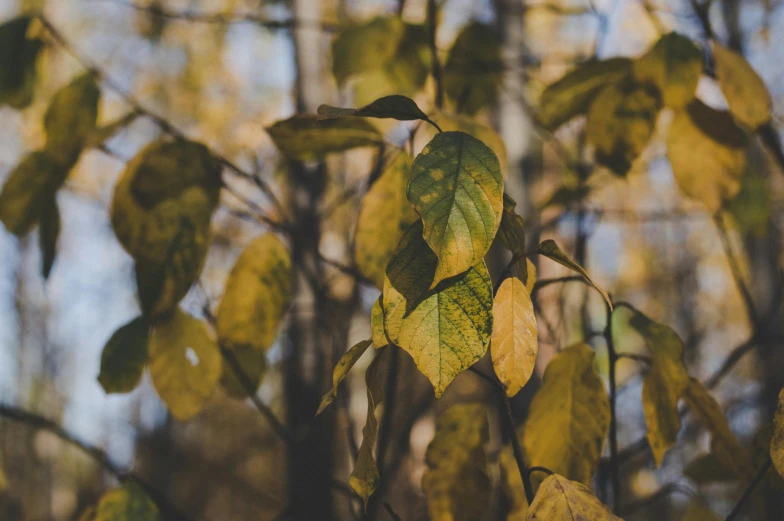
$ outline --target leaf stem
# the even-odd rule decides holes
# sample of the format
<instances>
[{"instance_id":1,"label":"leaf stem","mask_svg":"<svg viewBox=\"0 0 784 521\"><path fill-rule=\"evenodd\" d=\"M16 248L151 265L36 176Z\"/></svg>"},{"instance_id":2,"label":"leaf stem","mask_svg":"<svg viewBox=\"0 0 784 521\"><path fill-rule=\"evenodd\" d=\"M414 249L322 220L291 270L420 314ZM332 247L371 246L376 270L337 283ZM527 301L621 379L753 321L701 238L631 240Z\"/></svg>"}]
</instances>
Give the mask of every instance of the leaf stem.
<instances>
[{"instance_id":1,"label":"leaf stem","mask_svg":"<svg viewBox=\"0 0 784 521\"><path fill-rule=\"evenodd\" d=\"M745 504L751 496L756 487L762 480L772 464L772 458L768 457L749 485L736 505L727 517L725 521L734 521L737 517Z\"/></svg>"},{"instance_id":2,"label":"leaf stem","mask_svg":"<svg viewBox=\"0 0 784 521\"><path fill-rule=\"evenodd\" d=\"M437 129L439 133L442 133L443 131L440 126L429 118L425 118L424 121L428 123Z\"/></svg>"}]
</instances>

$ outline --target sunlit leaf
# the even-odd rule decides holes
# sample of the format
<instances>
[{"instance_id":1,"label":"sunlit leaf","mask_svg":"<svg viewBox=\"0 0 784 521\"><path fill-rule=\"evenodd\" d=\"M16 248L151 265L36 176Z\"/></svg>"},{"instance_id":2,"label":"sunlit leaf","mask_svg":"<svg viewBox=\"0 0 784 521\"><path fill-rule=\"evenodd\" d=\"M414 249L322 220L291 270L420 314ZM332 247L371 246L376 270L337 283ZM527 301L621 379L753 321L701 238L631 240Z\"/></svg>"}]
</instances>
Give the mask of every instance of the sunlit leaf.
<instances>
[{"instance_id":1,"label":"sunlit leaf","mask_svg":"<svg viewBox=\"0 0 784 521\"><path fill-rule=\"evenodd\" d=\"M342 29L332 41L332 70L338 84L342 84L351 76L379 68L395 56L405 31L404 24L399 17L390 16L376 18L366 23L352 26Z\"/></svg>"},{"instance_id":2,"label":"sunlit leaf","mask_svg":"<svg viewBox=\"0 0 784 521\"><path fill-rule=\"evenodd\" d=\"M334 399L337 395L338 387L348 374L352 368L372 343L372 340L363 340L351 347L339 360L333 371L333 387L323 396L316 414L320 414L328 405L332 403Z\"/></svg>"},{"instance_id":3,"label":"sunlit leaf","mask_svg":"<svg viewBox=\"0 0 784 521\"><path fill-rule=\"evenodd\" d=\"M717 78L722 91L727 101L731 113L741 124L753 130L771 120L771 99L764 82L743 56L718 44L715 40L711 40L711 47Z\"/></svg>"},{"instance_id":4,"label":"sunlit leaf","mask_svg":"<svg viewBox=\"0 0 784 521\"><path fill-rule=\"evenodd\" d=\"M777 409L774 418L774 427L773 434L770 445L770 455L776 469L783 478L784 476L784 388L779 395L779 399Z\"/></svg>"},{"instance_id":5,"label":"sunlit leaf","mask_svg":"<svg viewBox=\"0 0 784 521\"><path fill-rule=\"evenodd\" d=\"M61 225L60 215L56 198L55 193L51 193L49 199L44 202L40 219L39 236L39 242L42 255L42 274L45 279L48 278L54 263L56 252L56 247Z\"/></svg>"},{"instance_id":6,"label":"sunlit leaf","mask_svg":"<svg viewBox=\"0 0 784 521\"><path fill-rule=\"evenodd\" d=\"M433 439L428 446L425 458L427 466L422 481L422 488L427 500L429 519L433 521L472 521L484 519L490 503L491 482L488 474L485 447L489 438L489 427L484 405L475 403L466 403L452 406L441 414L436 423L436 431Z\"/></svg>"},{"instance_id":7,"label":"sunlit leaf","mask_svg":"<svg viewBox=\"0 0 784 521\"><path fill-rule=\"evenodd\" d=\"M491 353L494 370L499 379L504 386L509 397L515 396L529 380L534 371L538 349L538 333L534 308L528 291L525 286L518 278L511 277L504 280L495 296L493 309L494 323L491 344Z\"/></svg>"},{"instance_id":8,"label":"sunlit leaf","mask_svg":"<svg viewBox=\"0 0 784 521\"><path fill-rule=\"evenodd\" d=\"M7 105L19 110L27 107L33 99L36 76L36 60L42 45L41 40L37 38L27 37L33 17L25 16L10 20L0 26L0 106Z\"/></svg>"},{"instance_id":9,"label":"sunlit leaf","mask_svg":"<svg viewBox=\"0 0 784 521\"><path fill-rule=\"evenodd\" d=\"M216 327L220 343L225 347L231 349L246 347L265 350L271 346L278 334L278 327L289 306L291 295L291 263L288 250L282 241L273 233L267 233L255 239L243 252L232 269L226 284L224 294L217 312Z\"/></svg>"},{"instance_id":10,"label":"sunlit leaf","mask_svg":"<svg viewBox=\"0 0 784 521\"><path fill-rule=\"evenodd\" d=\"M530 259L526 259L525 269L525 273L523 273L522 266L519 262L518 265L518 276L525 285L527 290L529 294L532 292L537 279L537 272L536 267Z\"/></svg>"},{"instance_id":11,"label":"sunlit leaf","mask_svg":"<svg viewBox=\"0 0 784 521\"><path fill-rule=\"evenodd\" d=\"M453 114L446 112L438 112L431 115L431 120L435 122L443 131L458 131L467 133L485 144L496 154L501 168L503 178L506 179L508 172L508 163L506 146L500 135L492 128L479 122L473 117L467 115ZM437 131L434 127L428 126L427 128L419 130L431 140L435 135Z\"/></svg>"},{"instance_id":12,"label":"sunlit leaf","mask_svg":"<svg viewBox=\"0 0 784 521\"><path fill-rule=\"evenodd\" d=\"M382 173L363 198L360 207L355 235L355 258L357 266L361 273L376 284L377 288L382 289L386 268L391 256L404 232L417 218L416 212L408 201L405 194L410 174L412 158L402 150L389 159Z\"/></svg>"},{"instance_id":13,"label":"sunlit leaf","mask_svg":"<svg viewBox=\"0 0 784 521\"><path fill-rule=\"evenodd\" d=\"M92 74L86 72L58 91L54 96L44 117L44 125L47 137L45 149L62 164L71 165L75 163L89 139L95 131L100 90Z\"/></svg>"},{"instance_id":14,"label":"sunlit leaf","mask_svg":"<svg viewBox=\"0 0 784 521\"><path fill-rule=\"evenodd\" d=\"M378 433L378 423L374 410L385 400L384 391L388 361L393 346L389 346L377 352L375 357L366 371L365 377L367 389L367 399L368 403L366 424L363 428L363 439L360 446L356 463L349 480L350 487L362 498L365 509L369 498L377 489L380 478L379 471L373 453Z\"/></svg>"},{"instance_id":15,"label":"sunlit leaf","mask_svg":"<svg viewBox=\"0 0 784 521\"><path fill-rule=\"evenodd\" d=\"M653 362L651 370L644 376L642 394L643 411L647 427L646 436L653 453L655 465L660 466L665 454L675 442L681 427L680 415L678 409L678 402L690 380L683 359L683 343L675 331L664 325L654 322L640 312L635 312L630 321L630 325L642 335L652 356Z\"/></svg>"},{"instance_id":16,"label":"sunlit leaf","mask_svg":"<svg viewBox=\"0 0 784 521\"><path fill-rule=\"evenodd\" d=\"M380 98L365 106L360 108L341 108L328 105L320 105L317 110L318 114L317 121L333 119L340 119L352 116L360 117L383 118L389 118L403 121L418 120L428 121L427 115L421 111L415 102L411 99L405 96L397 95L391 95Z\"/></svg>"},{"instance_id":17,"label":"sunlit leaf","mask_svg":"<svg viewBox=\"0 0 784 521\"><path fill-rule=\"evenodd\" d=\"M689 505L681 521L721 521L724 519L706 506L693 500Z\"/></svg>"},{"instance_id":18,"label":"sunlit leaf","mask_svg":"<svg viewBox=\"0 0 784 521\"><path fill-rule=\"evenodd\" d=\"M422 219L424 226L424 238L439 259L435 276L431 284L431 288L444 279L463 273L470 267L483 259L491 244L500 224L503 202L503 181L497 158L491 149L478 140L463 132L442 132L437 135L414 161L406 196Z\"/></svg>"},{"instance_id":19,"label":"sunlit leaf","mask_svg":"<svg viewBox=\"0 0 784 521\"><path fill-rule=\"evenodd\" d=\"M156 521L160 519L158 509L155 504L138 485L129 482L104 494L93 511L91 517L85 519L91 521Z\"/></svg>"},{"instance_id":20,"label":"sunlit leaf","mask_svg":"<svg viewBox=\"0 0 784 521\"><path fill-rule=\"evenodd\" d=\"M240 347L232 350L231 353L236 360L244 376L253 387L254 391L258 389L267 367L266 352L250 347ZM241 399L247 399L249 391L238 376L234 368L227 361L223 366L220 384L230 397Z\"/></svg>"},{"instance_id":21,"label":"sunlit leaf","mask_svg":"<svg viewBox=\"0 0 784 521\"><path fill-rule=\"evenodd\" d=\"M629 78L625 78L604 88L594 100L589 109L586 134L588 140L595 148L596 161L606 166L615 174L625 176L631 168L633 163L646 147L653 134L658 114L662 104L660 92L651 84L639 84Z\"/></svg>"},{"instance_id":22,"label":"sunlit leaf","mask_svg":"<svg viewBox=\"0 0 784 521\"><path fill-rule=\"evenodd\" d=\"M690 39L677 33L672 32L662 36L648 52L634 62L633 73L636 80L641 83L651 83L657 86L661 94L664 105L676 109L682 108L694 99L697 87L703 68L703 54Z\"/></svg>"},{"instance_id":23,"label":"sunlit leaf","mask_svg":"<svg viewBox=\"0 0 784 521\"><path fill-rule=\"evenodd\" d=\"M697 418L711 434L711 451L725 467L744 477L751 477L753 471L749 466L749 454L739 443L732 431L719 405L707 389L694 378L690 378L682 398Z\"/></svg>"},{"instance_id":24,"label":"sunlit leaf","mask_svg":"<svg viewBox=\"0 0 784 521\"><path fill-rule=\"evenodd\" d=\"M610 509L596 498L589 488L582 483L570 480L557 473L547 477L542 483L528 511L526 521L623 521L613 514Z\"/></svg>"},{"instance_id":25,"label":"sunlit leaf","mask_svg":"<svg viewBox=\"0 0 784 521\"><path fill-rule=\"evenodd\" d=\"M595 353L585 344L575 344L560 351L547 366L542 383L531 404L528 418L523 428L523 445L529 466L542 466L562 475L587 485L596 471L610 423L609 400L603 383L594 369Z\"/></svg>"},{"instance_id":26,"label":"sunlit leaf","mask_svg":"<svg viewBox=\"0 0 784 521\"><path fill-rule=\"evenodd\" d=\"M488 25L475 22L466 26L457 37L444 66L443 73L444 92L451 98L458 112L474 114L481 109L492 105L496 100L503 78L504 66L501 53L501 42L498 31Z\"/></svg>"},{"instance_id":27,"label":"sunlit leaf","mask_svg":"<svg viewBox=\"0 0 784 521\"><path fill-rule=\"evenodd\" d=\"M62 184L67 176L68 170L60 166L54 158L46 152L37 151L26 155L8 176L0 194L0 218L8 231L20 237L26 235L41 218L44 212L44 208L51 202L53 195Z\"/></svg>"},{"instance_id":28,"label":"sunlit leaf","mask_svg":"<svg viewBox=\"0 0 784 521\"><path fill-rule=\"evenodd\" d=\"M216 342L211 338L204 323L176 309L176 312L168 320L153 327L149 344L149 369L155 389L173 416L181 421L185 421L201 411L215 389L222 374L222 358Z\"/></svg>"},{"instance_id":29,"label":"sunlit leaf","mask_svg":"<svg viewBox=\"0 0 784 521\"><path fill-rule=\"evenodd\" d=\"M574 117L587 113L591 103L594 99L605 86L618 81L628 74L632 61L626 58L612 58L607 60L593 60L581 64L547 87L542 93L539 104L538 117L540 123L546 128L553 130Z\"/></svg>"},{"instance_id":30,"label":"sunlit leaf","mask_svg":"<svg viewBox=\"0 0 784 521\"><path fill-rule=\"evenodd\" d=\"M593 282L584 269L561 250L553 240L544 240L539 246L537 253L547 257L577 273L584 277L587 283L596 289L602 296L608 305L612 310L612 303L608 294Z\"/></svg>"},{"instance_id":31,"label":"sunlit leaf","mask_svg":"<svg viewBox=\"0 0 784 521\"><path fill-rule=\"evenodd\" d=\"M284 156L295 160L309 161L321 159L330 153L341 152L354 148L372 146L383 142L383 138L376 128L369 122L361 118L338 119L323 121L317 121L317 116L310 114L298 114L288 119L279 121L266 130Z\"/></svg>"},{"instance_id":32,"label":"sunlit leaf","mask_svg":"<svg viewBox=\"0 0 784 521\"><path fill-rule=\"evenodd\" d=\"M743 132L734 122L728 112L716 110L696 99L683 111L677 112L667 132L667 152L675 178L679 186L687 196L703 202L710 211L715 212L738 193L741 185L741 179L746 168L746 152L747 138Z\"/></svg>"},{"instance_id":33,"label":"sunlit leaf","mask_svg":"<svg viewBox=\"0 0 784 521\"><path fill-rule=\"evenodd\" d=\"M102 351L100 372L98 376L98 381L106 393L126 393L132 391L139 383L148 358L149 323L142 317L137 317L115 331L107 342Z\"/></svg>"},{"instance_id":34,"label":"sunlit leaf","mask_svg":"<svg viewBox=\"0 0 784 521\"><path fill-rule=\"evenodd\" d=\"M724 466L714 454L710 453L706 453L697 457L687 464L683 471L683 475L699 485L720 482L733 482L741 479L735 472Z\"/></svg>"}]
</instances>

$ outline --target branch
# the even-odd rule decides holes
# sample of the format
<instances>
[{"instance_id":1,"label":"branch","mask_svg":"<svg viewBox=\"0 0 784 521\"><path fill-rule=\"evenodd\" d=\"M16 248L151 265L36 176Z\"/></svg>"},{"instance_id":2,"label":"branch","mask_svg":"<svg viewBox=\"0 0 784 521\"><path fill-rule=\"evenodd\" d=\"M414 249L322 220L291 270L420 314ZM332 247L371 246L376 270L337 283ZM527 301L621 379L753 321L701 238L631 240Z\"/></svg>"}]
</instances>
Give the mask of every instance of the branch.
<instances>
[{"instance_id":1,"label":"branch","mask_svg":"<svg viewBox=\"0 0 784 521\"><path fill-rule=\"evenodd\" d=\"M761 481L772 464L772 460L769 456L763 465L754 477L742 496L739 501L727 517L725 521L732 521L736 519L745 504L751 496L755 488Z\"/></svg>"},{"instance_id":2,"label":"branch","mask_svg":"<svg viewBox=\"0 0 784 521\"><path fill-rule=\"evenodd\" d=\"M613 486L613 511L618 512L620 507L621 493L620 465L618 459L618 453L617 398L616 367L618 356L615 349L612 328L612 318L613 312L612 308L608 303L606 314L606 323L604 331L604 336L608 353L609 365L609 382L610 420L609 442L610 444L610 459L609 463L611 478Z\"/></svg>"},{"instance_id":3,"label":"branch","mask_svg":"<svg viewBox=\"0 0 784 521\"><path fill-rule=\"evenodd\" d=\"M427 7L428 41L430 49L432 62L432 73L436 88L436 96L435 105L439 110L443 108L444 98L444 92L441 66L437 52L436 41L437 17L437 9L435 0L428 0Z\"/></svg>"}]
</instances>

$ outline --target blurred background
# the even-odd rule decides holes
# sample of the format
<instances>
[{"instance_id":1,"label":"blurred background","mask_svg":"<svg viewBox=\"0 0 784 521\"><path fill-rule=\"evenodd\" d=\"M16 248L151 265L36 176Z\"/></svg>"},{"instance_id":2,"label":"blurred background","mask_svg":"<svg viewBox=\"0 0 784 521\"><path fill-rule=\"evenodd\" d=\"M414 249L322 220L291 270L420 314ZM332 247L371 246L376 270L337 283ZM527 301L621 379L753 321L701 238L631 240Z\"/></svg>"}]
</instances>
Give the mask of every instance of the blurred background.
<instances>
[{"instance_id":1,"label":"blurred background","mask_svg":"<svg viewBox=\"0 0 784 521\"><path fill-rule=\"evenodd\" d=\"M533 248L540 238L555 238L606 290L680 332L691 376L710 382L738 438L751 447L769 422L784 379L780 299L783 166L762 142L754 143L742 190L718 221L698 203L684 198L675 184L660 135L652 141L625 181L601 169L567 169L568 158L586 158L583 121L577 120L550 136L533 125L531 111L542 88L585 59L640 55L664 32L675 30L703 43L706 27L686 0L444 0L440 5L436 43L443 62L459 30L474 20L491 25L503 40L503 88L492 107L477 118L497 131L505 145L509 170L507 190L517 201ZM58 196L63 222L56 264L47 282L39 275L40 253L35 233L21 240L0 228L0 402L51 419L84 443L100 448L118 469L134 469L194 520L308 519L357 519L360 507L343 492L324 486L324 476L345 483L353 465L352 446L359 439L367 408L362 359L350 376L339 404L319 422L323 436L315 456L292 463L292 451L250 404L217 391L204 412L185 424L171 419L147 378L130 395L106 395L97 381L101 351L112 332L138 314L132 260L113 235L108 212L114 185L128 160L161 131L149 118L139 118L100 149L85 152ZM355 107L376 97L374 82L338 87L331 73L330 41L340 26L398 12L408 23L425 23L426 0L0 0L0 22L26 11L41 10L69 42L69 50L49 37L40 62L35 102L22 112L0 107L0 183L25 153L43 144L42 118L52 94L84 69L73 53L96 65L112 82L185 133L268 180L284 201L296 201L297 178L288 174L264 128L299 111L313 112L320 103ZM294 430L312 420L318 395L328 390L333 362L349 345L370 336L369 311L379 291L324 263L319 291L300 291L273 350L258 396ZM72 520L116 481L95 461L49 432L0 417L0 458L8 482L0 494L0 517L9 521ZM728 512L740 496L736 487L683 478L684 466L708 450L708 434L688 416L679 442L659 470L654 469L647 446L638 443L646 430L639 401L644 366L631 359L619 363L619 442L624 455L625 519L678 519L691 497L699 497L719 512ZM404 521L427 519L421 486L424 452L434 432L434 420L447 405L466 400L491 400L492 390L471 372L462 373L439 402L404 352L397 357L397 404L386 444L378 497L389 502ZM743 53L765 81L774 100L773 130L782 127L784 13L778 0L714 0L708 12L718 39ZM606 377L605 345L591 333L604 328L604 304L580 283L543 288L537 299L541 347L536 378L513 400L516 415L522 419L546 364L559 348L588 337L599 354L600 371ZM329 159L321 193L303 203L318 215L318 249L324 257L350 265L352 230L376 152L365 148ZM181 305L198 316L205 304L215 309L232 262L265 226L237 215L240 202L227 191L213 219L213 243L201 279ZM112 121L132 108L104 81L98 121ZM748 519L784 519L779 493L759 493ZM726 105L715 82L706 78L699 86L699 96L714 107ZM298 363L311 395L294 396L287 370ZM617 334L623 351L643 352L640 340L619 323ZM490 462L497 462L503 441L492 406ZM404 142L412 125L383 123L390 140ZM505 519L506 506L499 490L486 519ZM433 87L431 78L415 100L427 111L432 109ZM539 279L568 274L555 263L540 262ZM267 200L232 178L233 188L266 208ZM493 249L489 260L496 276L507 259ZM379 499L371 502L368 518L385 518ZM432 134L421 128L414 149L421 149ZM607 470L601 467L596 481L600 497Z\"/></svg>"}]
</instances>

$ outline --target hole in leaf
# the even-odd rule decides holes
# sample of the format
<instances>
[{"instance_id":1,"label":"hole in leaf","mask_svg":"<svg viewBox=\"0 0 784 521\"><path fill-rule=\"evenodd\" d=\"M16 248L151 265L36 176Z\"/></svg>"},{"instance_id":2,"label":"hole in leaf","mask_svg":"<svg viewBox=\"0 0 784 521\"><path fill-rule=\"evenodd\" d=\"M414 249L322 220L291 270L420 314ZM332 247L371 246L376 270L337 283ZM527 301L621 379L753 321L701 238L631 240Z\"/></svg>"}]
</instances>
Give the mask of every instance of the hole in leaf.
<instances>
[{"instance_id":1,"label":"hole in leaf","mask_svg":"<svg viewBox=\"0 0 784 521\"><path fill-rule=\"evenodd\" d=\"M192 366L196 367L199 363L199 358L195 351L190 347L187 347L185 352L185 356Z\"/></svg>"}]
</instances>

